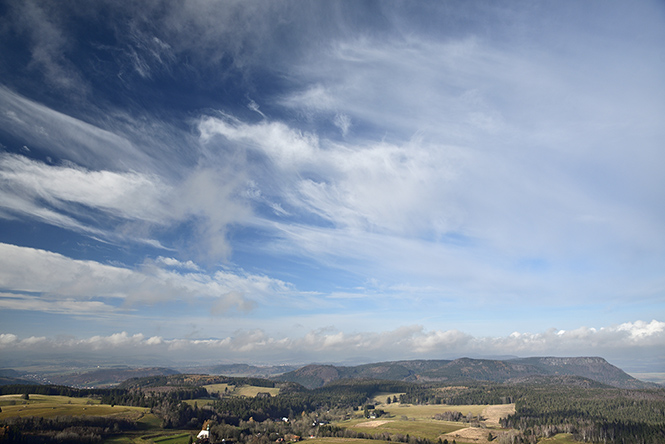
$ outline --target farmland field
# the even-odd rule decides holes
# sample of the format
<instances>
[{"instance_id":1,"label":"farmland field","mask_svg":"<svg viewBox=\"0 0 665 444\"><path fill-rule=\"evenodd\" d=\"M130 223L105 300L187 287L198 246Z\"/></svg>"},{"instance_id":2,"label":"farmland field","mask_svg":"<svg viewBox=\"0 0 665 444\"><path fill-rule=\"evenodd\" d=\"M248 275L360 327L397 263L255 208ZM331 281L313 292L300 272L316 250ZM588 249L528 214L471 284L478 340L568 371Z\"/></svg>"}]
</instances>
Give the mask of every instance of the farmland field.
<instances>
[{"instance_id":1,"label":"farmland field","mask_svg":"<svg viewBox=\"0 0 665 444\"><path fill-rule=\"evenodd\" d=\"M467 427L458 423L444 421L428 420L385 420L377 419L377 420L361 422L348 426L343 423L337 425L345 427L358 432L362 432L374 434L387 433L394 435L408 435L420 438L425 438L433 441L437 441L440 435L458 430Z\"/></svg>"},{"instance_id":2,"label":"farmland field","mask_svg":"<svg viewBox=\"0 0 665 444\"><path fill-rule=\"evenodd\" d=\"M239 396L254 397L259 393L263 392L272 394L270 396L275 396L279 394L279 388L265 387L254 386L248 385L238 386L226 384L211 384L202 386L211 393L229 394L233 396Z\"/></svg>"},{"instance_id":3,"label":"farmland field","mask_svg":"<svg viewBox=\"0 0 665 444\"><path fill-rule=\"evenodd\" d=\"M565 433L561 433L554 436L550 438L545 438L539 441L539 443L556 444L583 444L582 442L574 440L570 434Z\"/></svg>"},{"instance_id":4,"label":"farmland field","mask_svg":"<svg viewBox=\"0 0 665 444\"><path fill-rule=\"evenodd\" d=\"M187 444L190 438L196 435L193 433L181 433L179 434L169 435L163 436L156 438L152 438L152 441L156 444Z\"/></svg>"},{"instance_id":5,"label":"farmland field","mask_svg":"<svg viewBox=\"0 0 665 444\"><path fill-rule=\"evenodd\" d=\"M104 444L183 444L188 444L191 436L195 442L195 437L198 431L184 431L172 431L160 433L155 433L147 435L141 435L131 432L118 436L106 439L101 442Z\"/></svg>"},{"instance_id":6,"label":"farmland field","mask_svg":"<svg viewBox=\"0 0 665 444\"><path fill-rule=\"evenodd\" d=\"M379 440L364 439L348 438L344 438L326 437L324 438L318 438L308 439L306 443L317 444L394 444L389 441Z\"/></svg>"},{"instance_id":7,"label":"farmland field","mask_svg":"<svg viewBox=\"0 0 665 444\"><path fill-rule=\"evenodd\" d=\"M443 404L431 405L392 404L391 404L385 404L380 406L381 409L398 418L402 416L406 416L410 419L432 419L435 414L447 411L458 411L465 415L470 413L476 416L482 413L487 406L488 405L447 405Z\"/></svg>"},{"instance_id":8,"label":"farmland field","mask_svg":"<svg viewBox=\"0 0 665 444\"><path fill-rule=\"evenodd\" d=\"M424 405L394 404L376 405L390 414L373 420L361 419L355 419L341 422L336 425L358 432L369 433L374 435L385 433L392 435L405 435L437 441L440 437L447 438L450 442L454 439L459 442L487 442L487 436L490 431L496 435L499 431L499 418L506 416L514 412L514 404L498 405ZM481 427L471 427L467 424L433 419L436 414L446 411L458 411L465 415L469 413L476 417L482 415Z\"/></svg>"},{"instance_id":9,"label":"farmland field","mask_svg":"<svg viewBox=\"0 0 665 444\"><path fill-rule=\"evenodd\" d=\"M2 409L0 413L0 419L15 417L26 417L31 416L48 418L59 416L103 416L120 417L137 420L146 413L149 409L138 407L101 405L98 400L87 398L73 398L62 396L34 395L29 395L29 400L22 399L20 395L6 395L0 396L0 405Z\"/></svg>"},{"instance_id":10,"label":"farmland field","mask_svg":"<svg viewBox=\"0 0 665 444\"><path fill-rule=\"evenodd\" d=\"M394 397L398 398L399 400L399 396L404 393L402 392L383 392L376 394L373 398L373 402L377 405L386 405L386 401L388 397L392 399Z\"/></svg>"},{"instance_id":11,"label":"farmland field","mask_svg":"<svg viewBox=\"0 0 665 444\"><path fill-rule=\"evenodd\" d=\"M218 393L222 394L226 392L232 392L235 388L235 386L224 383L220 384L210 384L202 386L209 392L212 393Z\"/></svg>"}]
</instances>

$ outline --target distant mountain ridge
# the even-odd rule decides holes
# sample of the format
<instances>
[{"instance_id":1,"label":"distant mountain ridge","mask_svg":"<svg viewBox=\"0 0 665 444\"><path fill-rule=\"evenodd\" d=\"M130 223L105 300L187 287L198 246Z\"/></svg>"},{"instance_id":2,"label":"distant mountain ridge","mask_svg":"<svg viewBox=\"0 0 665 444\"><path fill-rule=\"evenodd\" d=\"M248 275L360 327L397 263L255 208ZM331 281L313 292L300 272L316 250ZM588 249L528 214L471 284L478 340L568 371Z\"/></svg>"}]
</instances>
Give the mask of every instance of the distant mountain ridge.
<instances>
[{"instance_id":1,"label":"distant mountain ridge","mask_svg":"<svg viewBox=\"0 0 665 444\"><path fill-rule=\"evenodd\" d=\"M153 376L162 376L179 374L179 372L169 368L157 367L150 367L148 368L124 368L102 369L84 372L50 376L50 383L60 385L64 385L78 387L95 387L114 386L130 378L137 378Z\"/></svg>"},{"instance_id":2,"label":"distant mountain ridge","mask_svg":"<svg viewBox=\"0 0 665 444\"><path fill-rule=\"evenodd\" d=\"M0 385L45 383L78 387L111 387L133 378L168 376L184 374L205 374L265 378L278 382L294 382L308 388L316 388L344 379L372 379L423 383L427 382L453 384L475 381L484 381L502 383L562 384L589 387L603 385L627 389L662 388L662 385L638 380L599 357L531 357L527 358L493 359L479 359L463 358L452 360L409 360L382 362L351 366L312 364L299 368L295 366L256 366L245 364L226 364L211 366L174 369L159 367L139 368L119 367L55 375L51 374L35 379L35 375L29 375L10 369L0 369Z\"/></svg>"},{"instance_id":3,"label":"distant mountain ridge","mask_svg":"<svg viewBox=\"0 0 665 444\"><path fill-rule=\"evenodd\" d=\"M599 357L534 357L503 360L461 358L453 360L421 360L384 362L354 366L341 366L312 364L273 378L274 380L295 382L309 388L316 388L340 379L376 379L415 382L444 382L485 381L507 383L516 383L538 378L566 376L584 378L606 385L628 389L653 388L659 385L641 381L631 376Z\"/></svg>"},{"instance_id":4,"label":"distant mountain ridge","mask_svg":"<svg viewBox=\"0 0 665 444\"><path fill-rule=\"evenodd\" d=\"M242 376L263 377L268 378L292 371L297 370L301 366L293 365L273 365L261 366L238 363L233 364L223 364L203 366L175 367L182 373L207 374L215 375L236 376Z\"/></svg>"}]
</instances>

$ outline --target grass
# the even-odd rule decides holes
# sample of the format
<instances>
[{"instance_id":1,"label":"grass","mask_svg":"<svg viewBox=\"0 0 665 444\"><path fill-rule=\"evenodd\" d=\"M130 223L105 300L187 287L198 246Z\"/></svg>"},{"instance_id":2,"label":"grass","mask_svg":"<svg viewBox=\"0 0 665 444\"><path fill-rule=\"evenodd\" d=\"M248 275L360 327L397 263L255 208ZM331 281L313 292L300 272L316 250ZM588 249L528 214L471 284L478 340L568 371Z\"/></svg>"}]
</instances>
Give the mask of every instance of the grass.
<instances>
[{"instance_id":1,"label":"grass","mask_svg":"<svg viewBox=\"0 0 665 444\"><path fill-rule=\"evenodd\" d=\"M152 438L152 441L157 444L188 444L190 437L195 438L191 433L180 433L182 434L169 435L156 438Z\"/></svg>"},{"instance_id":2,"label":"grass","mask_svg":"<svg viewBox=\"0 0 665 444\"><path fill-rule=\"evenodd\" d=\"M149 413L145 413L137 422L140 429L145 430L156 429L161 428L162 421L155 414Z\"/></svg>"},{"instance_id":3,"label":"grass","mask_svg":"<svg viewBox=\"0 0 665 444\"><path fill-rule=\"evenodd\" d=\"M103 416L122 417L138 419L149 409L138 407L101 405L99 400L87 398L72 398L63 396L29 395L29 400L23 400L20 395L6 395L0 396L0 405L3 409L0 413L0 419L15 417L26 417L31 416L48 418L59 416Z\"/></svg>"},{"instance_id":4,"label":"grass","mask_svg":"<svg viewBox=\"0 0 665 444\"><path fill-rule=\"evenodd\" d=\"M435 414L447 411L458 411L465 415L469 413L478 416L488 406L484 405L446 405L442 404L438 405L422 405L400 404L392 404L383 404L377 407L387 412L391 415L398 418L406 416L410 419L432 419Z\"/></svg>"},{"instance_id":5,"label":"grass","mask_svg":"<svg viewBox=\"0 0 665 444\"><path fill-rule=\"evenodd\" d=\"M562 433L554 436L555 437L540 439L539 443L562 444L584 444L581 442L573 439L571 434Z\"/></svg>"},{"instance_id":6,"label":"grass","mask_svg":"<svg viewBox=\"0 0 665 444\"><path fill-rule=\"evenodd\" d=\"M26 417L30 416L47 418L59 416L101 416L126 418L136 421L139 430L129 431L122 434L104 439L103 444L147 444L151 443L166 444L187 444L190 438L195 436L196 432L184 430L175 430L165 431L161 429L161 420L155 415L150 413L148 408L100 404L99 400L88 398L72 398L64 396L55 396L31 394L28 400L21 399L21 395L6 395L0 396L0 405L3 409L0 413L0 420L12 417Z\"/></svg>"},{"instance_id":7,"label":"grass","mask_svg":"<svg viewBox=\"0 0 665 444\"><path fill-rule=\"evenodd\" d=\"M202 386L209 391L207 392L224 394L225 393L235 396L255 397L259 392L266 392L271 394L271 396L277 396L279 393L279 388L263 387L254 386L248 385L238 386L226 384L211 384Z\"/></svg>"},{"instance_id":8,"label":"grass","mask_svg":"<svg viewBox=\"0 0 665 444\"><path fill-rule=\"evenodd\" d=\"M372 401L375 405L379 405L386 404L386 401L389 396L392 402L393 397L395 397L399 400L400 395L404 394L404 392L380 392L374 396Z\"/></svg>"},{"instance_id":9,"label":"grass","mask_svg":"<svg viewBox=\"0 0 665 444\"><path fill-rule=\"evenodd\" d=\"M383 433L388 433L392 435L408 435L420 438L425 438L433 441L437 441L440 435L458 430L467 427L467 425L445 421L427 420L385 420L386 422L381 424L382 419L376 419L378 426L364 426L361 424L368 424L368 421L361 422L353 421L355 424L346 425L344 422L337 425L359 432L375 435Z\"/></svg>"},{"instance_id":10,"label":"grass","mask_svg":"<svg viewBox=\"0 0 665 444\"><path fill-rule=\"evenodd\" d=\"M202 386L209 392L212 393L218 393L222 394L226 391L231 392L235 389L235 386L224 383L220 384L210 384Z\"/></svg>"},{"instance_id":11,"label":"grass","mask_svg":"<svg viewBox=\"0 0 665 444\"><path fill-rule=\"evenodd\" d=\"M0 396L0 407L23 404L55 403L81 405L96 404L100 404L99 400L91 398L73 398L64 396L46 395L39 395L35 394L29 395L29 400L24 400L20 394L13 394L9 395L4 395Z\"/></svg>"},{"instance_id":12,"label":"grass","mask_svg":"<svg viewBox=\"0 0 665 444\"><path fill-rule=\"evenodd\" d=\"M489 406L485 405L416 405L392 403L390 404L377 404L376 407L388 412L388 416L383 416L374 420L368 420L364 418L356 418L335 424L335 425L359 432L375 435L386 433L390 435L407 435L419 438L425 438L435 442L442 435L470 427L467 423L443 421L432 419L436 414L448 411L458 411L465 415L469 413L475 416L479 415ZM457 438L459 444L467 441ZM563 441L559 444L574 444ZM387 393L378 396L388 397Z\"/></svg>"},{"instance_id":13,"label":"grass","mask_svg":"<svg viewBox=\"0 0 665 444\"><path fill-rule=\"evenodd\" d=\"M360 439L350 438L344 438L326 437L324 438L318 438L308 439L306 443L319 444L394 444L390 442L382 440Z\"/></svg>"},{"instance_id":14,"label":"grass","mask_svg":"<svg viewBox=\"0 0 665 444\"><path fill-rule=\"evenodd\" d=\"M243 386L237 387L233 393L233 395L239 396L254 397L261 392L266 392L271 394L271 396L278 396L280 388L261 387L253 386L246 385L248 386Z\"/></svg>"},{"instance_id":15,"label":"grass","mask_svg":"<svg viewBox=\"0 0 665 444\"><path fill-rule=\"evenodd\" d=\"M135 433L127 433L120 436L113 437L102 441L103 444L187 444L191 435L193 442L196 442L196 432L186 431L179 430L181 431L172 431L168 432L164 431L146 435L139 435Z\"/></svg>"}]
</instances>

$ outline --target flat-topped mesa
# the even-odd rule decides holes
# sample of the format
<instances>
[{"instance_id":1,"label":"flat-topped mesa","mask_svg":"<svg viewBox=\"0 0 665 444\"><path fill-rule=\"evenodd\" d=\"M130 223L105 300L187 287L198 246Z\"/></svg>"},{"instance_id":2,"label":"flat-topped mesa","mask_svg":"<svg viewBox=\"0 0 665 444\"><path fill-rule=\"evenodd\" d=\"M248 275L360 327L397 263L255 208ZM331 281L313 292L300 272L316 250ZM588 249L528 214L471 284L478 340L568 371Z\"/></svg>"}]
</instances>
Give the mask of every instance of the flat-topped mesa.
<instances>
[{"instance_id":1,"label":"flat-topped mesa","mask_svg":"<svg viewBox=\"0 0 665 444\"><path fill-rule=\"evenodd\" d=\"M274 380L296 382L308 388L319 387L339 379L374 379L417 382L445 382L449 383L469 381L483 381L505 383L516 383L536 377L541 381L548 377L572 376L591 380L601 384L628 389L652 388L658 385L637 380L601 357L536 357L499 360L465 358L451 360L425 360L384 362L354 366L312 365L275 377Z\"/></svg>"}]
</instances>

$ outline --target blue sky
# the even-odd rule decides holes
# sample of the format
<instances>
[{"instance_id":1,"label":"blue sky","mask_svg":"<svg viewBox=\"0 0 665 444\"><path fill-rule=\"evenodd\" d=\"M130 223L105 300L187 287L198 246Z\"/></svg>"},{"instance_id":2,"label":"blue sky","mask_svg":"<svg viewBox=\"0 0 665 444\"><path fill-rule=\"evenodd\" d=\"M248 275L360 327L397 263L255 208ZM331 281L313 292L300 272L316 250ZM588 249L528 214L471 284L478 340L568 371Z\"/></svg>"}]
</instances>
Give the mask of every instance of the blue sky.
<instances>
[{"instance_id":1,"label":"blue sky","mask_svg":"<svg viewBox=\"0 0 665 444\"><path fill-rule=\"evenodd\" d=\"M659 1L431 2L78 1L60 2L29 0L0 3L0 352L6 365L23 365L54 357L75 357L85 362L176 363L192 362L309 363L473 356L599 355L629 370L665 371L665 57L665 5Z\"/></svg>"}]
</instances>

